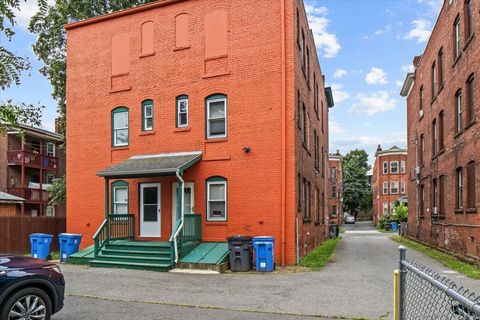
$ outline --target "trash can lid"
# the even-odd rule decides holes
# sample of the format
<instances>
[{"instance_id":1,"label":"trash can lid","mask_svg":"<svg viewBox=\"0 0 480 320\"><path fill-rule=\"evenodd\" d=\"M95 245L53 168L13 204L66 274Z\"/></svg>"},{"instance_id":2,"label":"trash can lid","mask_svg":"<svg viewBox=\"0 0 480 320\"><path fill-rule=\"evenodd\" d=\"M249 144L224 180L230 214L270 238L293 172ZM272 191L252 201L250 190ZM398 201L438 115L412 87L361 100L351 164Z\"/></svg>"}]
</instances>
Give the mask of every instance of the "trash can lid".
<instances>
[{"instance_id":1,"label":"trash can lid","mask_svg":"<svg viewBox=\"0 0 480 320\"><path fill-rule=\"evenodd\" d=\"M30 234L30 238L34 237L39 238L53 238L53 235L41 233L32 233L34 234Z\"/></svg>"},{"instance_id":2,"label":"trash can lid","mask_svg":"<svg viewBox=\"0 0 480 320\"><path fill-rule=\"evenodd\" d=\"M234 240L239 241L251 241L252 239L252 237L247 235L237 235L233 236L227 237L227 240L230 241Z\"/></svg>"},{"instance_id":3,"label":"trash can lid","mask_svg":"<svg viewBox=\"0 0 480 320\"><path fill-rule=\"evenodd\" d=\"M275 237L273 236L256 236L254 237L253 238L254 243L256 241L275 241Z\"/></svg>"},{"instance_id":4,"label":"trash can lid","mask_svg":"<svg viewBox=\"0 0 480 320\"><path fill-rule=\"evenodd\" d=\"M59 237L64 237L79 238L80 236L80 238L84 235L80 234L66 233L61 233L60 232Z\"/></svg>"}]
</instances>

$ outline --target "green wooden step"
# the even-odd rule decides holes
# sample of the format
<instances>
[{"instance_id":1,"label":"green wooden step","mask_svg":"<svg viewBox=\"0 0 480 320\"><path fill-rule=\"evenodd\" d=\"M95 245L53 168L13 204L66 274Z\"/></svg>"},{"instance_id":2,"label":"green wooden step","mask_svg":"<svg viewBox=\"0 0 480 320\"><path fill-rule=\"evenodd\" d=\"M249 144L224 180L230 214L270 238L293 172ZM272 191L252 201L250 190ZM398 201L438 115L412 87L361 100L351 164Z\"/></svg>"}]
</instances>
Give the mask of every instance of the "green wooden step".
<instances>
[{"instance_id":1,"label":"green wooden step","mask_svg":"<svg viewBox=\"0 0 480 320\"><path fill-rule=\"evenodd\" d=\"M131 249L133 248L106 248L101 250L101 254L110 256L111 255L129 256L132 257L142 257L146 256L157 257L170 257L170 250L151 251L133 250Z\"/></svg>"},{"instance_id":2,"label":"green wooden step","mask_svg":"<svg viewBox=\"0 0 480 320\"><path fill-rule=\"evenodd\" d=\"M145 255L140 257L135 257L120 255L104 255L103 252L94 259L97 261L109 261L122 263L125 262L140 263L169 264L171 263L171 260L169 256L167 257L161 257L149 256Z\"/></svg>"},{"instance_id":3,"label":"green wooden step","mask_svg":"<svg viewBox=\"0 0 480 320\"><path fill-rule=\"evenodd\" d=\"M105 245L105 248L108 249L125 250L142 251L148 252L149 251L170 251L170 242L149 242L137 241L119 240L115 240Z\"/></svg>"},{"instance_id":4,"label":"green wooden step","mask_svg":"<svg viewBox=\"0 0 480 320\"><path fill-rule=\"evenodd\" d=\"M90 266L95 267L115 268L134 269L141 270L164 271L169 271L172 267L170 263L159 264L151 263L146 263L126 262L110 261L92 260L90 262Z\"/></svg>"}]
</instances>

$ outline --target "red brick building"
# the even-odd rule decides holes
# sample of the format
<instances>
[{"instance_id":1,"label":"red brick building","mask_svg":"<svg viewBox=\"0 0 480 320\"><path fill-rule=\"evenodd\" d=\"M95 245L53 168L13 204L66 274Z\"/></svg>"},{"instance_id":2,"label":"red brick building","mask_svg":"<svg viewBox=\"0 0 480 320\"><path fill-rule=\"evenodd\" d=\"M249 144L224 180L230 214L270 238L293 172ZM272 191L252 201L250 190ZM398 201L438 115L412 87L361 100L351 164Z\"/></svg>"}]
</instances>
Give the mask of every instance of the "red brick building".
<instances>
[{"instance_id":1,"label":"red brick building","mask_svg":"<svg viewBox=\"0 0 480 320\"><path fill-rule=\"evenodd\" d=\"M67 166L67 231L85 234L83 246L90 245L93 234L102 246L102 234L115 214L128 214L133 233L127 236L136 240L170 241L175 252L179 251L177 240L192 218L201 225L201 241L225 242L227 237L236 234L271 235L276 238L275 259L278 264L291 265L325 239L326 175L328 148L328 109L334 105L331 90L326 88L302 1L286 0L249 1L215 0L161 0L154 3L67 25L67 125L68 157Z\"/></svg>"},{"instance_id":2,"label":"red brick building","mask_svg":"<svg viewBox=\"0 0 480 320\"><path fill-rule=\"evenodd\" d=\"M62 140L62 135L42 129L26 126L21 126L21 130L23 131L24 139L20 138L18 129L8 129L6 135L0 135L0 192L5 192L23 199L19 213L31 216L52 216L65 217L65 206L48 206L49 194L47 189L55 178L65 175L65 154L60 147Z\"/></svg>"},{"instance_id":3,"label":"red brick building","mask_svg":"<svg viewBox=\"0 0 480 320\"><path fill-rule=\"evenodd\" d=\"M342 156L337 150L337 153L331 153L329 156L329 191L328 193L329 221L330 224L341 224L343 220L343 214L342 191L343 182L342 163Z\"/></svg>"},{"instance_id":4,"label":"red brick building","mask_svg":"<svg viewBox=\"0 0 480 320\"><path fill-rule=\"evenodd\" d=\"M478 116L480 96L480 89L478 78L480 71L480 41L477 36L480 32L480 2L473 0L465 1L445 1L423 55L414 59L415 72L407 75L401 94L407 98L408 134L408 146L411 151L408 158L409 180L409 209L408 232L409 236L464 256L480 257L480 220L477 210L480 198L476 169L480 155L478 146L479 136Z\"/></svg>"},{"instance_id":5,"label":"red brick building","mask_svg":"<svg viewBox=\"0 0 480 320\"><path fill-rule=\"evenodd\" d=\"M396 202L400 200L404 201L408 188L408 174L406 169L407 157L407 150L394 146L384 151L379 144L375 156L375 160L373 168L372 183L372 192L373 204L372 211L374 224L378 224L379 219L384 215L392 214Z\"/></svg>"}]
</instances>

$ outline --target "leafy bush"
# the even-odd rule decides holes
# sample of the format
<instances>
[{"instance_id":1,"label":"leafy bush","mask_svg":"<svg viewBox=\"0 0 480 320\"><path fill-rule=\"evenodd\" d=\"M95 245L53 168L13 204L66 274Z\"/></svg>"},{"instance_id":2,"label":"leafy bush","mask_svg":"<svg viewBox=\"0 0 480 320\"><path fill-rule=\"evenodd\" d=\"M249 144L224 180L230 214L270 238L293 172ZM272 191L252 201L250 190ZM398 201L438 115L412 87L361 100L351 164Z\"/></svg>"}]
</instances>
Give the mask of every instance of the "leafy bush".
<instances>
[{"instance_id":1,"label":"leafy bush","mask_svg":"<svg viewBox=\"0 0 480 320\"><path fill-rule=\"evenodd\" d=\"M394 210L392 217L398 222L400 223L402 222L406 222L408 217L408 208L405 204L401 203L395 207Z\"/></svg>"}]
</instances>

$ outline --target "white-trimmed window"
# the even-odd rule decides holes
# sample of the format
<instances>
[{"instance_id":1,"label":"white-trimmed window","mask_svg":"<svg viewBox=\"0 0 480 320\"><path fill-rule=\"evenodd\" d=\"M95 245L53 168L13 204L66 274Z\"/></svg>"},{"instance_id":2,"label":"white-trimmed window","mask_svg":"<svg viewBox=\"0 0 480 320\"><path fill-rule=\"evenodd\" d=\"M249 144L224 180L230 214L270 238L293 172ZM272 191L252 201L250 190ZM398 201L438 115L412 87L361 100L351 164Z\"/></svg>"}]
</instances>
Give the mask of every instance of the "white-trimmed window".
<instances>
[{"instance_id":1,"label":"white-trimmed window","mask_svg":"<svg viewBox=\"0 0 480 320\"><path fill-rule=\"evenodd\" d=\"M112 184L112 206L113 214L128 214L128 195L129 191L128 184L124 181L117 181Z\"/></svg>"},{"instance_id":2,"label":"white-trimmed window","mask_svg":"<svg viewBox=\"0 0 480 320\"><path fill-rule=\"evenodd\" d=\"M227 221L227 181L222 178L213 178L207 181L207 221Z\"/></svg>"},{"instance_id":3,"label":"white-trimmed window","mask_svg":"<svg viewBox=\"0 0 480 320\"><path fill-rule=\"evenodd\" d=\"M405 181L401 181L400 186L400 193L402 194L406 194L405 183Z\"/></svg>"},{"instance_id":4,"label":"white-trimmed window","mask_svg":"<svg viewBox=\"0 0 480 320\"><path fill-rule=\"evenodd\" d=\"M399 190L398 189L398 181L392 181L390 185L390 193L393 194L398 194Z\"/></svg>"},{"instance_id":5,"label":"white-trimmed window","mask_svg":"<svg viewBox=\"0 0 480 320\"><path fill-rule=\"evenodd\" d=\"M46 152L47 156L55 157L56 152L55 148L55 144L51 142L47 142L46 147Z\"/></svg>"},{"instance_id":6,"label":"white-trimmed window","mask_svg":"<svg viewBox=\"0 0 480 320\"><path fill-rule=\"evenodd\" d=\"M129 143L129 119L128 108L124 107L120 107L112 110L112 130L113 128L112 137L112 144L114 147L123 146L127 146Z\"/></svg>"},{"instance_id":7,"label":"white-trimmed window","mask_svg":"<svg viewBox=\"0 0 480 320\"><path fill-rule=\"evenodd\" d=\"M388 162L383 162L383 174L388 174Z\"/></svg>"},{"instance_id":8,"label":"white-trimmed window","mask_svg":"<svg viewBox=\"0 0 480 320\"><path fill-rule=\"evenodd\" d=\"M146 100L142 102L142 130L145 131L152 131L154 128L154 108L153 101L151 100Z\"/></svg>"},{"instance_id":9,"label":"white-trimmed window","mask_svg":"<svg viewBox=\"0 0 480 320\"><path fill-rule=\"evenodd\" d=\"M56 216L55 215L55 207L53 206L47 206L45 212L45 216L52 217Z\"/></svg>"},{"instance_id":10,"label":"white-trimmed window","mask_svg":"<svg viewBox=\"0 0 480 320\"><path fill-rule=\"evenodd\" d=\"M391 203L390 204L390 214L393 214L393 212L395 208L395 203L393 202Z\"/></svg>"},{"instance_id":11,"label":"white-trimmed window","mask_svg":"<svg viewBox=\"0 0 480 320\"><path fill-rule=\"evenodd\" d=\"M188 96L185 95L177 97L176 110L177 110L176 119L176 124L177 128L188 127L188 115L189 105Z\"/></svg>"},{"instance_id":12,"label":"white-trimmed window","mask_svg":"<svg viewBox=\"0 0 480 320\"><path fill-rule=\"evenodd\" d=\"M388 215L389 211L388 211L389 209L388 202L384 202L383 205L383 215Z\"/></svg>"},{"instance_id":13,"label":"white-trimmed window","mask_svg":"<svg viewBox=\"0 0 480 320\"><path fill-rule=\"evenodd\" d=\"M460 42L461 38L461 34L460 17L457 17L454 24L454 50L455 58L457 58L460 56L461 52L461 44Z\"/></svg>"},{"instance_id":14,"label":"white-trimmed window","mask_svg":"<svg viewBox=\"0 0 480 320\"><path fill-rule=\"evenodd\" d=\"M383 194L388 194L388 182L383 182Z\"/></svg>"},{"instance_id":15,"label":"white-trimmed window","mask_svg":"<svg viewBox=\"0 0 480 320\"><path fill-rule=\"evenodd\" d=\"M404 174L406 171L405 161L403 159L400 163L400 173Z\"/></svg>"},{"instance_id":16,"label":"white-trimmed window","mask_svg":"<svg viewBox=\"0 0 480 320\"><path fill-rule=\"evenodd\" d=\"M222 95L215 95L207 98L206 104L207 121L207 138L221 138L227 136L227 100L226 96Z\"/></svg>"},{"instance_id":17,"label":"white-trimmed window","mask_svg":"<svg viewBox=\"0 0 480 320\"><path fill-rule=\"evenodd\" d=\"M399 171L398 165L398 161L391 161L390 164L390 173L393 174L397 174L399 173L398 169Z\"/></svg>"}]
</instances>

